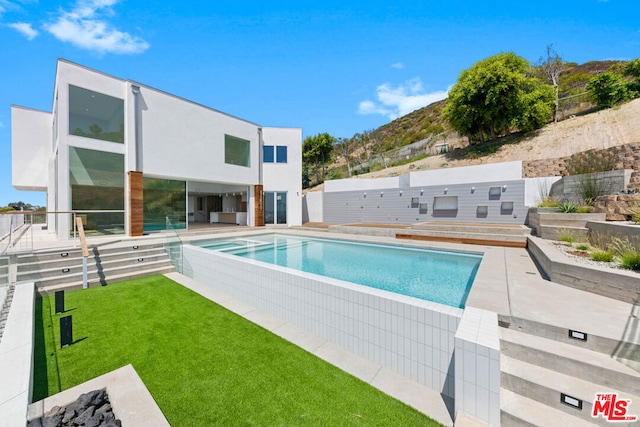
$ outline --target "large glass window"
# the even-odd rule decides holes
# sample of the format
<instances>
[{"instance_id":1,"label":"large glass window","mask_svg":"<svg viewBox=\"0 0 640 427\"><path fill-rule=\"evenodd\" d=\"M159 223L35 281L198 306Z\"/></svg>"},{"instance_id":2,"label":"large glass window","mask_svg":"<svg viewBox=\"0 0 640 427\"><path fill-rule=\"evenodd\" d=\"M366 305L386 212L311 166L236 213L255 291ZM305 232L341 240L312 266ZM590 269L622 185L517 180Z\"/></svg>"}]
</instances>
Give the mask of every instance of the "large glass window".
<instances>
[{"instance_id":1,"label":"large glass window","mask_svg":"<svg viewBox=\"0 0 640 427\"><path fill-rule=\"evenodd\" d=\"M287 147L285 146L277 146L276 149L276 162L279 163L287 163Z\"/></svg>"},{"instance_id":2,"label":"large glass window","mask_svg":"<svg viewBox=\"0 0 640 427\"><path fill-rule=\"evenodd\" d=\"M80 148L69 147L69 175L71 190L71 210L78 211L82 218L86 234L115 234L124 233L124 155Z\"/></svg>"},{"instance_id":3,"label":"large glass window","mask_svg":"<svg viewBox=\"0 0 640 427\"><path fill-rule=\"evenodd\" d=\"M143 230L148 231L165 230L168 226L174 229L186 229L186 182L173 180L151 178L143 177Z\"/></svg>"},{"instance_id":4,"label":"large glass window","mask_svg":"<svg viewBox=\"0 0 640 427\"><path fill-rule=\"evenodd\" d=\"M77 86L69 85L69 133L73 135L120 143L124 143L124 100L85 89Z\"/></svg>"},{"instance_id":5,"label":"large glass window","mask_svg":"<svg viewBox=\"0 0 640 427\"><path fill-rule=\"evenodd\" d=\"M250 165L250 141L228 135L225 135L225 163L249 167Z\"/></svg>"},{"instance_id":6,"label":"large glass window","mask_svg":"<svg viewBox=\"0 0 640 427\"><path fill-rule=\"evenodd\" d=\"M274 161L274 146L263 146L263 162L266 163L273 163Z\"/></svg>"}]
</instances>

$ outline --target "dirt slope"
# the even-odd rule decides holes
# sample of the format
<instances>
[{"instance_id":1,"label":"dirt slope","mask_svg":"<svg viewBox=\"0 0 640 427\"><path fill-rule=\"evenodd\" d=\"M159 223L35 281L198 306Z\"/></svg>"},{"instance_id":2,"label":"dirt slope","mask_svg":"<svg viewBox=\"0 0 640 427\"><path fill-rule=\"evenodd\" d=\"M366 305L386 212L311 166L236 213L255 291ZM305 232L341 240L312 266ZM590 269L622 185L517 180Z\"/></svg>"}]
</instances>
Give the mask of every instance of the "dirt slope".
<instances>
[{"instance_id":1,"label":"dirt slope","mask_svg":"<svg viewBox=\"0 0 640 427\"><path fill-rule=\"evenodd\" d=\"M640 98L621 106L582 116L573 117L556 124L551 124L533 133L525 140L517 144L509 144L501 146L494 154L475 159L450 159L446 154L434 155L414 163L395 167L353 177L354 178L375 178L401 175L413 171L455 167L480 164L525 160L546 159L567 156L577 152L611 147L640 141ZM307 191L321 191L321 185Z\"/></svg>"}]
</instances>

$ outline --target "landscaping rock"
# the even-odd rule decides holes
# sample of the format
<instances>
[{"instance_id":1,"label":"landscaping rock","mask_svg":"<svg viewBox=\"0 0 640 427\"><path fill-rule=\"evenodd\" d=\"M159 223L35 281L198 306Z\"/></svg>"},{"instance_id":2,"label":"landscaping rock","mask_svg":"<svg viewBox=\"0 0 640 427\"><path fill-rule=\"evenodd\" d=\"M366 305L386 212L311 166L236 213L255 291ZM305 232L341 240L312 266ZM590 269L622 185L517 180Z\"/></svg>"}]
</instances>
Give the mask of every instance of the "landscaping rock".
<instances>
[{"instance_id":1,"label":"landscaping rock","mask_svg":"<svg viewBox=\"0 0 640 427\"><path fill-rule=\"evenodd\" d=\"M116 419L114 414L105 389L91 391L81 395L76 401L71 403L65 407L54 407L41 418L35 419L28 423L26 427L121 427L121 421Z\"/></svg>"}]
</instances>

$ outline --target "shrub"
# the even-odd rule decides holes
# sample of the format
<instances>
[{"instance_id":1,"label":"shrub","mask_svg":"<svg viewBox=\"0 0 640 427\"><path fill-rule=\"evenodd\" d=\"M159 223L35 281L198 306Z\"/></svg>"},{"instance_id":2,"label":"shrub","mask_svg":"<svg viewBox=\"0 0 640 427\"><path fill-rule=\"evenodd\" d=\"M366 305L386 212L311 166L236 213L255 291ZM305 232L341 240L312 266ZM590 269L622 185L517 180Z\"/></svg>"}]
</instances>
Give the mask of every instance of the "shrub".
<instances>
[{"instance_id":1,"label":"shrub","mask_svg":"<svg viewBox=\"0 0 640 427\"><path fill-rule=\"evenodd\" d=\"M635 250L628 250L620 254L621 264L622 268L636 271L640 271L640 252Z\"/></svg>"},{"instance_id":2,"label":"shrub","mask_svg":"<svg viewBox=\"0 0 640 427\"><path fill-rule=\"evenodd\" d=\"M590 213L591 211L591 207L589 206L580 206L576 208L576 213Z\"/></svg>"},{"instance_id":3,"label":"shrub","mask_svg":"<svg viewBox=\"0 0 640 427\"><path fill-rule=\"evenodd\" d=\"M584 251L587 251L591 248L586 244L580 244L576 246L576 249Z\"/></svg>"},{"instance_id":4,"label":"shrub","mask_svg":"<svg viewBox=\"0 0 640 427\"><path fill-rule=\"evenodd\" d=\"M574 203L570 201L564 201L560 203L559 202L558 208L564 213L575 213L577 210L578 206Z\"/></svg>"},{"instance_id":5,"label":"shrub","mask_svg":"<svg viewBox=\"0 0 640 427\"><path fill-rule=\"evenodd\" d=\"M559 207L560 205L559 201L555 197L551 196L547 196L543 198L542 198L540 202L538 203L538 207Z\"/></svg>"},{"instance_id":6,"label":"shrub","mask_svg":"<svg viewBox=\"0 0 640 427\"><path fill-rule=\"evenodd\" d=\"M577 153L571 156L567 163L566 167L568 175L578 175L610 171L615 169L617 159L617 155L610 151L603 151L597 152L594 150L589 150L583 152Z\"/></svg>"},{"instance_id":7,"label":"shrub","mask_svg":"<svg viewBox=\"0 0 640 427\"><path fill-rule=\"evenodd\" d=\"M631 219L634 223L639 224L640 224L640 206L637 206L630 209L631 215Z\"/></svg>"},{"instance_id":8,"label":"shrub","mask_svg":"<svg viewBox=\"0 0 640 427\"><path fill-rule=\"evenodd\" d=\"M615 254L612 250L603 250L597 249L593 251L592 250L591 257L594 261L611 262L612 262Z\"/></svg>"},{"instance_id":9,"label":"shrub","mask_svg":"<svg viewBox=\"0 0 640 427\"><path fill-rule=\"evenodd\" d=\"M568 243L571 245L576 241L574 234L571 231L567 230L559 230L558 235L558 240Z\"/></svg>"}]
</instances>

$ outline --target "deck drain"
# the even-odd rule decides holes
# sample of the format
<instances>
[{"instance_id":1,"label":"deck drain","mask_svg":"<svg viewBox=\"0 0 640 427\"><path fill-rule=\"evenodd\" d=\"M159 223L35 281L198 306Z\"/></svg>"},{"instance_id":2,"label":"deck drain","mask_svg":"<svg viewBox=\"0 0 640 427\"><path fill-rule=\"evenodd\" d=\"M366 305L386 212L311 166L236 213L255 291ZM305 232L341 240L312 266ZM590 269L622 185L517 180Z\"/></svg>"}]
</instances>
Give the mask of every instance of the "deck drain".
<instances>
[{"instance_id":1,"label":"deck drain","mask_svg":"<svg viewBox=\"0 0 640 427\"><path fill-rule=\"evenodd\" d=\"M527 271L526 274L532 275L536 275L536 273L534 272Z\"/></svg>"}]
</instances>

